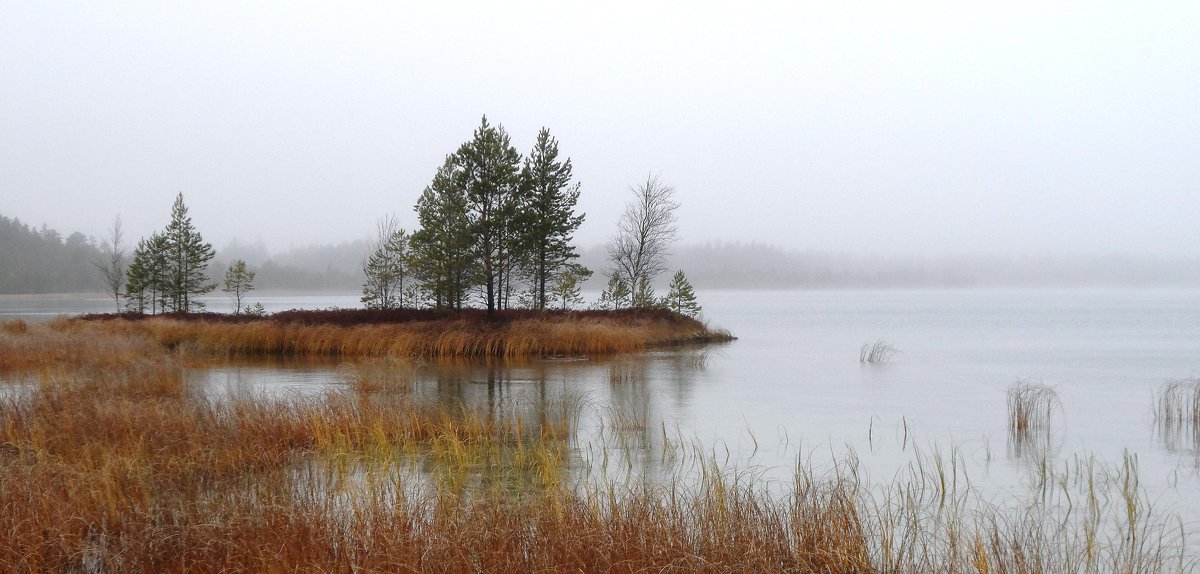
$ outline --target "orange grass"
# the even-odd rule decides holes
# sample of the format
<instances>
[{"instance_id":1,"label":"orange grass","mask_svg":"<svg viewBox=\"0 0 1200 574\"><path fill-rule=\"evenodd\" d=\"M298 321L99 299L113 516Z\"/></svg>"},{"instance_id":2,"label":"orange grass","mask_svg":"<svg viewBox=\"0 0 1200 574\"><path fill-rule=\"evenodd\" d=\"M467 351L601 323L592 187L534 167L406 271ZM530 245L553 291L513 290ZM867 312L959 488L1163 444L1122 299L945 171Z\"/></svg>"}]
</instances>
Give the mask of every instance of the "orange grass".
<instances>
[{"instance_id":1,"label":"orange grass","mask_svg":"<svg viewBox=\"0 0 1200 574\"><path fill-rule=\"evenodd\" d=\"M167 353L138 329L118 334L105 325L106 341L100 343L91 328L32 327L3 343L6 350L48 348L16 363L32 369L34 388L0 401L0 572L963 572L1182 571L1194 565L1174 556L1177 540L1149 526L1148 512L1139 511L1112 546L1084 551L1059 521L1042 522L1034 512L1012 519L988 507L953 506L967 498L936 491L947 480L921 474L881 500L845 466L824 477L798 468L795 483L780 496L749 475L723 470L714 461L701 461L699 480L661 484L590 482L574 485L564 479L570 423L543 424L510 412L486 412L419 402L403 391L403 384L384 385L386 360L363 367L350 391L309 398L211 400L186 384L178 354ZM1110 480L1136 500L1136 479L1124 474ZM108 350L130 360L115 361L103 353Z\"/></svg>"},{"instance_id":2,"label":"orange grass","mask_svg":"<svg viewBox=\"0 0 1200 574\"><path fill-rule=\"evenodd\" d=\"M318 324L266 319L251 321L232 321L157 317L134 320L111 318L103 320L67 320L59 323L85 323L101 334L121 335L142 334L170 349L178 348L202 355L226 356L269 355L357 357L548 356L572 356L634 352L655 346L687 342L721 341L732 339L727 332L710 329L694 319L658 313L617 315L613 316L561 313L493 321L453 316L393 323L347 324Z\"/></svg>"}]
</instances>

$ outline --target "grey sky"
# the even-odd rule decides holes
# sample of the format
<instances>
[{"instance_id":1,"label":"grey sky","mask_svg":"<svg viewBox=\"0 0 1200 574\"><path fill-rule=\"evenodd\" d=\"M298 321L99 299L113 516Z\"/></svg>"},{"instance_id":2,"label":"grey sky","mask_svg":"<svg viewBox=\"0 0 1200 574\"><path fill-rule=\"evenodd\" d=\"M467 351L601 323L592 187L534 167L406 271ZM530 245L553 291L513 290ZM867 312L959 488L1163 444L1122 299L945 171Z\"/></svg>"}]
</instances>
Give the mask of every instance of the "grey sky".
<instances>
[{"instance_id":1,"label":"grey sky","mask_svg":"<svg viewBox=\"0 0 1200 574\"><path fill-rule=\"evenodd\" d=\"M165 225L174 193L183 191L196 225L218 248L233 238L265 241L271 249L368 237L377 218L393 211L411 228L413 203L445 156L470 137L482 114L505 126L523 154L542 125L556 135L583 185L581 244L603 243L614 227L629 187L652 171L677 188L683 241L758 240L789 247L861 253L1020 253L1194 255L1200 246L1200 2L1007 2L569 3L128 3L2 2L0 13L0 214L99 236L117 212L134 238Z\"/></svg>"}]
</instances>

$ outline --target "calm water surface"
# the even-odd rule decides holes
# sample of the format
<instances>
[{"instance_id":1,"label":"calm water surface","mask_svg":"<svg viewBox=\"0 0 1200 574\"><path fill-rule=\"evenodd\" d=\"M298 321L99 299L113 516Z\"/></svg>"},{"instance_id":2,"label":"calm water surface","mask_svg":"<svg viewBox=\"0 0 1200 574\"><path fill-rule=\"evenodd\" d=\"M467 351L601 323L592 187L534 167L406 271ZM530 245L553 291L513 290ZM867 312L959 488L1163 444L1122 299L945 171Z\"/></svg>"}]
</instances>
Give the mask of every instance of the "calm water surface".
<instances>
[{"instance_id":1,"label":"calm water surface","mask_svg":"<svg viewBox=\"0 0 1200 574\"><path fill-rule=\"evenodd\" d=\"M1154 395L1167 380L1200 377L1200 290L962 290L954 291L701 291L705 318L740 337L736 342L702 349L688 348L570 362L543 361L427 364L415 372L414 391L494 409L524 408L573 396L587 405L577 440L581 460L596 456L586 445L620 438L642 451L647 473L666 436L694 443L731 465L756 469L765 480L789 481L798 459L819 466L853 451L871 476L887 481L910 464L916 452L955 453L975 487L997 496L1027 488L1039 465L1061 466L1083 455L1119 465L1126 453L1137 456L1142 483L1159 506L1177 510L1190 525L1200 520L1200 460L1194 438L1159 436L1150 411ZM275 361L224 366L191 373L192 380L212 394L309 393L344 385L353 367L323 362ZM1053 386L1062 402L1044 446L1030 450L1010 442L1007 428L1007 389L1020 380ZM356 306L357 297L348 296L261 297L268 310ZM861 344L883 338L902 352L885 364L863 365L857 360ZM0 319L12 316L12 305L0 306ZM213 310L224 303L214 297Z\"/></svg>"}]
</instances>

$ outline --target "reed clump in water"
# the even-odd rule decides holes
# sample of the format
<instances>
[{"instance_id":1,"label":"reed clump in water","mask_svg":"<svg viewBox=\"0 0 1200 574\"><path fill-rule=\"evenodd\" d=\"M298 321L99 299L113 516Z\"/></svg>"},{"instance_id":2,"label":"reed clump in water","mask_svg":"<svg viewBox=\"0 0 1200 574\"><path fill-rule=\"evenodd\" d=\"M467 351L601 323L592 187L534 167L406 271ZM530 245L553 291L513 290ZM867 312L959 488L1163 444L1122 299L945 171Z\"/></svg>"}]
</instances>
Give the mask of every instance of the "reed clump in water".
<instances>
[{"instance_id":1,"label":"reed clump in water","mask_svg":"<svg viewBox=\"0 0 1200 574\"><path fill-rule=\"evenodd\" d=\"M869 364L876 364L890 361L899 351L882 339L878 339L873 343L864 343L860 349L860 355L859 359L860 363Z\"/></svg>"},{"instance_id":2,"label":"reed clump in water","mask_svg":"<svg viewBox=\"0 0 1200 574\"><path fill-rule=\"evenodd\" d=\"M1010 435L1025 435L1050 433L1053 412L1062 407L1055 389L1042 384L1025 382L1018 382L1008 389L1008 423Z\"/></svg>"},{"instance_id":3,"label":"reed clump in water","mask_svg":"<svg viewBox=\"0 0 1200 574\"><path fill-rule=\"evenodd\" d=\"M100 324L112 331L142 333L168 348L183 348L197 353L223 356L270 355L359 357L548 356L572 356L634 352L651 347L678 343L724 341L732 338L727 331L712 329L694 319L655 309L623 312L501 312L490 318L480 312L466 311L455 314L413 311L399 314L348 310L344 311L287 312L260 319L232 318L220 315L196 315L163 317L93 316L79 321Z\"/></svg>"},{"instance_id":4,"label":"reed clump in water","mask_svg":"<svg viewBox=\"0 0 1200 574\"><path fill-rule=\"evenodd\" d=\"M1200 448L1200 378L1167 381L1154 396L1153 413L1154 420L1162 437L1173 445L1196 449Z\"/></svg>"}]
</instances>

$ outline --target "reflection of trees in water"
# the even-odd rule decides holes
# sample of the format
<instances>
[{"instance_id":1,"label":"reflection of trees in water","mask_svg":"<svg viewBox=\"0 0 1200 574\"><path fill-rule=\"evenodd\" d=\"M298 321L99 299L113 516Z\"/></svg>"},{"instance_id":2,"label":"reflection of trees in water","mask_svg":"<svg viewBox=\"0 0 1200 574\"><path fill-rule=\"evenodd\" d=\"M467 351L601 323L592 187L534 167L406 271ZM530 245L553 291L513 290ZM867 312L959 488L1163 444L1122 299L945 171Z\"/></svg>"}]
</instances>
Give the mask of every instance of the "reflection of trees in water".
<instances>
[{"instance_id":1,"label":"reflection of trees in water","mask_svg":"<svg viewBox=\"0 0 1200 574\"><path fill-rule=\"evenodd\" d=\"M662 479L676 471L676 456L684 439L679 436L678 421L669 419L664 401L670 396L674 413L687 410L691 397L691 390L698 376L707 366L707 354L703 349L682 348L664 352L622 355L614 358L608 365L608 399L601 410L604 447L617 451L629 475Z\"/></svg>"},{"instance_id":2,"label":"reflection of trees in water","mask_svg":"<svg viewBox=\"0 0 1200 574\"><path fill-rule=\"evenodd\" d=\"M213 377L230 378L242 396L258 395L268 386L262 377L302 378L321 370L328 378L314 388L324 392L351 393L363 400L383 402L398 401L440 409L450 418L473 418L496 433L490 445L472 445L468 464L449 464L424 446L407 454L411 470L462 490L483 486L524 487L551 479L544 475L553 467L565 474L584 475L603 455L623 468L621 475L656 477L670 472L674 451L682 441L673 414L688 409L697 375L705 370L710 355L702 349L679 348L666 351L622 355L594 360L451 359L431 361L368 359L350 362L317 364L267 360L221 365L208 375L210 393ZM535 455L546 459L536 465L529 462ZM560 448L563 452L555 455L549 447ZM588 429L581 438L580 428Z\"/></svg>"}]
</instances>

